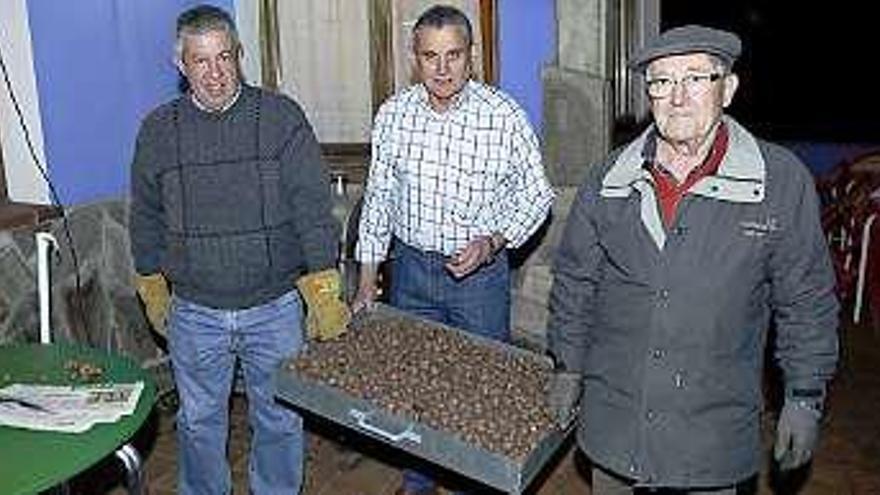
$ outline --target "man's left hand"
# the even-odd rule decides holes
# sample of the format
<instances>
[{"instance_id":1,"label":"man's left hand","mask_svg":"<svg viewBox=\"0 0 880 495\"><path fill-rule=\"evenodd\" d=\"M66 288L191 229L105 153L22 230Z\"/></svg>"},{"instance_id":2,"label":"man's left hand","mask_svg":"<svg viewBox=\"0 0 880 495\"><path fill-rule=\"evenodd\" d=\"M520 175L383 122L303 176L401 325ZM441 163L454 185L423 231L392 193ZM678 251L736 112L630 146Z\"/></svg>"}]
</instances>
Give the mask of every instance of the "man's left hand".
<instances>
[{"instance_id":1,"label":"man's left hand","mask_svg":"<svg viewBox=\"0 0 880 495\"><path fill-rule=\"evenodd\" d=\"M818 439L820 414L819 408L793 400L786 400L778 420L776 442L774 448L774 457L779 464L780 470L788 470L795 469L804 465L810 461Z\"/></svg>"},{"instance_id":2,"label":"man's left hand","mask_svg":"<svg viewBox=\"0 0 880 495\"><path fill-rule=\"evenodd\" d=\"M349 309L342 300L341 276L338 270L329 269L305 275L296 280L296 285L306 302L307 307L306 330L309 339L326 340L334 339L344 334L351 315Z\"/></svg>"},{"instance_id":3,"label":"man's left hand","mask_svg":"<svg viewBox=\"0 0 880 495\"><path fill-rule=\"evenodd\" d=\"M495 247L491 236L480 236L472 240L463 248L454 254L446 264L446 268L450 271L455 278L461 279L473 272L481 266L490 263L493 259L495 252Z\"/></svg>"}]
</instances>

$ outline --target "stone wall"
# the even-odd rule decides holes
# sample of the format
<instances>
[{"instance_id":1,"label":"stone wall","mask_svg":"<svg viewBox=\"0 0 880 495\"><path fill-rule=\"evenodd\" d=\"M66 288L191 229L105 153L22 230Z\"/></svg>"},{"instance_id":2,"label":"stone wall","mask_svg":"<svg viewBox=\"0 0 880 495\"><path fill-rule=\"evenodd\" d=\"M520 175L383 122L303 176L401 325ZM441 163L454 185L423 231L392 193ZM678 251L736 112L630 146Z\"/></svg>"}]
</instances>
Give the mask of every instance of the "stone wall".
<instances>
[{"instance_id":1,"label":"stone wall","mask_svg":"<svg viewBox=\"0 0 880 495\"><path fill-rule=\"evenodd\" d=\"M544 159L553 185L575 187L580 184L588 168L603 159L610 150L613 123L611 86L613 78L610 56L613 31L613 14L619 6L608 0L556 0L557 20L557 52L554 62L542 70L544 131L543 135Z\"/></svg>"},{"instance_id":2,"label":"stone wall","mask_svg":"<svg viewBox=\"0 0 880 495\"><path fill-rule=\"evenodd\" d=\"M576 191L576 187L556 187L556 194L551 217L539 232L529 243L525 250L513 253L514 264L513 268L511 321L513 342L541 353L546 349L546 333L549 313L548 308L549 293L553 281L551 272L553 256L560 239Z\"/></svg>"},{"instance_id":3,"label":"stone wall","mask_svg":"<svg viewBox=\"0 0 880 495\"><path fill-rule=\"evenodd\" d=\"M142 359L156 357L158 349L139 308L131 281L134 273L129 248L127 225L127 204L121 200L70 208L67 213L67 220L56 219L40 228L54 235L60 247L50 260L52 283L52 330L54 339L80 341L98 347L121 351ZM33 230L16 230L0 233L0 309L0 341L12 340L34 342L39 340L36 282L36 252ZM74 271L74 252L79 270Z\"/></svg>"},{"instance_id":4,"label":"stone wall","mask_svg":"<svg viewBox=\"0 0 880 495\"><path fill-rule=\"evenodd\" d=\"M154 370L161 394L171 388L162 340L149 329L132 284L134 272L129 246L127 223L127 201L117 200L74 207L67 211L67 220L56 219L41 226L40 230L50 232L56 238L59 248L50 260L51 282L51 331L53 341L74 341L124 354ZM34 231L29 229L0 232L0 342L39 342L39 311L36 281L37 267ZM74 252L78 269L74 271Z\"/></svg>"},{"instance_id":5,"label":"stone wall","mask_svg":"<svg viewBox=\"0 0 880 495\"><path fill-rule=\"evenodd\" d=\"M544 93L544 126L543 153L549 178L554 185L576 187L582 182L590 166L600 163L610 150L611 132L611 93L610 84L607 80L582 72L556 67L545 67L542 73Z\"/></svg>"}]
</instances>

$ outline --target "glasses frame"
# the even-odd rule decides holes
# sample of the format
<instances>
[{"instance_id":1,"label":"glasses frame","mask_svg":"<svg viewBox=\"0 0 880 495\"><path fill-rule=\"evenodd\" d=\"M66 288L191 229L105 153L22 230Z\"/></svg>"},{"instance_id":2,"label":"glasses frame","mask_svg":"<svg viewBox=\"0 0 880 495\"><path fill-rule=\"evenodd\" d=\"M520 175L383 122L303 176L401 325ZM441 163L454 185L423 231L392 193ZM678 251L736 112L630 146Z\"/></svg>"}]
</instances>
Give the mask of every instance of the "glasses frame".
<instances>
[{"instance_id":1,"label":"glasses frame","mask_svg":"<svg viewBox=\"0 0 880 495\"><path fill-rule=\"evenodd\" d=\"M676 87L681 86L684 92L691 96L699 96L706 93L711 87L711 84L727 76L727 73L718 71L706 73L690 73L678 78L663 76L652 78L646 78L645 83L646 92L651 99L664 99L670 97Z\"/></svg>"}]
</instances>

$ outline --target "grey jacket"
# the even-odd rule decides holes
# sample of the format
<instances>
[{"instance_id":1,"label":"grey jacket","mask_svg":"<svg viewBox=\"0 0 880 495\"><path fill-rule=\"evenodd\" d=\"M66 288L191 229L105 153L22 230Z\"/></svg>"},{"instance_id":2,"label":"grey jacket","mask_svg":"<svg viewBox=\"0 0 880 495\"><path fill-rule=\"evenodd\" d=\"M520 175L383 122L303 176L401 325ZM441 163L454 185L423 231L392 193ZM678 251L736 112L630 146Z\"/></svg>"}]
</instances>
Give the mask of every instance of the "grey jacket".
<instances>
[{"instance_id":1,"label":"grey jacket","mask_svg":"<svg viewBox=\"0 0 880 495\"><path fill-rule=\"evenodd\" d=\"M792 153L778 146L757 140L733 120L724 116L729 133L729 148L716 174L698 181L680 203L673 225L666 229L661 219L649 171L643 168L645 143L654 136L652 128L589 174L573 205L556 256L550 303L550 350L567 368L583 372L584 386L578 443L598 465L648 486L691 487L729 485L755 474L759 468L764 347L771 321L776 331L776 356L782 368L788 393L820 393L833 373L837 357L838 304L835 297L833 274L819 221L817 197L811 175Z\"/></svg>"}]
</instances>

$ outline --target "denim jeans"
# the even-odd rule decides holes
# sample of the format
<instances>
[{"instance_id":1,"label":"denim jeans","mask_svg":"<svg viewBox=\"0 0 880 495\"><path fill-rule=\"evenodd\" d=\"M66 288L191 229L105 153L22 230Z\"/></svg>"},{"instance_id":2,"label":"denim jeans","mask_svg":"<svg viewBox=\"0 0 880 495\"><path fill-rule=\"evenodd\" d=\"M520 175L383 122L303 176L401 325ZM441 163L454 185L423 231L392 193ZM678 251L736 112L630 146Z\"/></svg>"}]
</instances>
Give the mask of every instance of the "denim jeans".
<instances>
[{"instance_id":1,"label":"denim jeans","mask_svg":"<svg viewBox=\"0 0 880 495\"><path fill-rule=\"evenodd\" d=\"M302 481L304 446L301 416L275 401L273 375L281 360L299 351L302 345L302 304L298 294L293 291L263 305L239 310L213 309L174 296L169 322L169 346L174 376L180 398L180 406L177 416L177 434L179 455L178 494L231 494L231 477L227 458L228 408L236 361L240 364L244 377L248 406L248 417L252 435L249 456L249 482L252 495L298 494Z\"/></svg>"},{"instance_id":2,"label":"denim jeans","mask_svg":"<svg viewBox=\"0 0 880 495\"><path fill-rule=\"evenodd\" d=\"M409 313L483 336L506 342L509 341L510 301L510 275L507 255L505 250L498 254L493 263L481 267L476 271L461 279L456 279L444 266L447 260L442 254L420 251L396 240L394 244L391 271L390 304ZM403 474L403 484L406 489L416 492L432 488L435 484L431 477L419 471L405 470Z\"/></svg>"},{"instance_id":3,"label":"denim jeans","mask_svg":"<svg viewBox=\"0 0 880 495\"><path fill-rule=\"evenodd\" d=\"M457 279L445 268L446 258L438 253L420 251L396 240L393 249L390 295L391 305L416 315L477 334L507 342L509 338L510 306L510 275L506 251L499 252L493 263L483 266L463 279Z\"/></svg>"}]
</instances>

